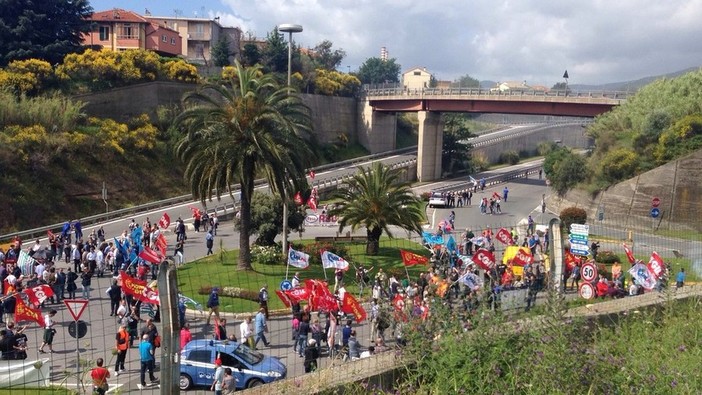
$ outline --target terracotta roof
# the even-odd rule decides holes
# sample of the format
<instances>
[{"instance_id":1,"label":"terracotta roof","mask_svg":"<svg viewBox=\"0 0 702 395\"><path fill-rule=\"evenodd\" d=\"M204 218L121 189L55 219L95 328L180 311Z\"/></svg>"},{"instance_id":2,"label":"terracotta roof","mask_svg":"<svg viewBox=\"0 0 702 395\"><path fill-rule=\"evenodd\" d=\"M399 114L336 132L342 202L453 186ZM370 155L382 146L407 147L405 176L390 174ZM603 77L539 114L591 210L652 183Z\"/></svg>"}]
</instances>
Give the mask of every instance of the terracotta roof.
<instances>
[{"instance_id":1,"label":"terracotta roof","mask_svg":"<svg viewBox=\"0 0 702 395\"><path fill-rule=\"evenodd\" d=\"M96 12L91 15L88 19L89 20L97 22L104 21L116 22L139 23L149 23L146 19L134 12L122 9L116 8L111 10Z\"/></svg>"},{"instance_id":2,"label":"terracotta roof","mask_svg":"<svg viewBox=\"0 0 702 395\"><path fill-rule=\"evenodd\" d=\"M162 25L152 21L151 20L150 24L154 30L168 30L176 33L180 33L178 31L165 25Z\"/></svg>"}]
</instances>

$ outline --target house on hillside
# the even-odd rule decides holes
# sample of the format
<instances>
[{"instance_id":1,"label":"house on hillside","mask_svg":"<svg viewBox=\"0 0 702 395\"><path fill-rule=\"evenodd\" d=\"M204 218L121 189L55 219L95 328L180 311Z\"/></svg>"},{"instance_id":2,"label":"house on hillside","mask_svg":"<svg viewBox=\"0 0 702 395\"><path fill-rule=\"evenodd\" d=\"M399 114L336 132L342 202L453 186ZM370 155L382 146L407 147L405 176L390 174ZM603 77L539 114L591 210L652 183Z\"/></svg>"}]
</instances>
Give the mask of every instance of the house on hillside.
<instances>
[{"instance_id":1,"label":"house on hillside","mask_svg":"<svg viewBox=\"0 0 702 395\"><path fill-rule=\"evenodd\" d=\"M527 91L531 91L533 89L528 85L527 85L526 81L507 81L505 82L498 82L495 87L494 87L489 90L493 93L522 93Z\"/></svg>"},{"instance_id":2,"label":"house on hillside","mask_svg":"<svg viewBox=\"0 0 702 395\"><path fill-rule=\"evenodd\" d=\"M121 51L131 49L141 49L152 50L163 56L181 56L182 38L177 31L163 24L159 24L149 20L134 12L116 8L111 10L93 13L88 19L91 23L91 31L82 36L82 43L93 48L100 48L115 51Z\"/></svg>"},{"instance_id":3,"label":"house on hillside","mask_svg":"<svg viewBox=\"0 0 702 395\"><path fill-rule=\"evenodd\" d=\"M183 38L180 50L182 54L188 62L198 64L211 65L212 56L211 51L213 46L218 43L220 39L226 38L229 45L229 50L234 58L240 58L241 29L237 27L224 27L220 24L219 17L213 19L201 18L171 17L163 17L147 15L145 18L152 22L158 23L168 27L178 32Z\"/></svg>"},{"instance_id":4,"label":"house on hillside","mask_svg":"<svg viewBox=\"0 0 702 395\"><path fill-rule=\"evenodd\" d=\"M402 73L402 82L404 89L409 90L419 90L429 87L432 75L427 70L425 67L416 67L406 71Z\"/></svg>"}]
</instances>

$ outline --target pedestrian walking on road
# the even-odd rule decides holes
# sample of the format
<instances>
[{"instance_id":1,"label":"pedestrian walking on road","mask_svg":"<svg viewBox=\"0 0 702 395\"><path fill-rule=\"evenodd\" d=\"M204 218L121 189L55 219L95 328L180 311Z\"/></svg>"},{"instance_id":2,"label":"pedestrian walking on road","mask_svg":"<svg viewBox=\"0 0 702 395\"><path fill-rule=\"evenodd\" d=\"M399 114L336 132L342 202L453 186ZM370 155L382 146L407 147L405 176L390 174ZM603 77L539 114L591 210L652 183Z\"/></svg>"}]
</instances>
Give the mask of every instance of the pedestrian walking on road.
<instances>
[{"instance_id":1,"label":"pedestrian walking on road","mask_svg":"<svg viewBox=\"0 0 702 395\"><path fill-rule=\"evenodd\" d=\"M242 343L246 343L249 347L249 348L254 349L254 331L252 326L252 322L253 318L249 315L240 325L240 339Z\"/></svg>"},{"instance_id":2,"label":"pedestrian walking on road","mask_svg":"<svg viewBox=\"0 0 702 395\"><path fill-rule=\"evenodd\" d=\"M219 289L217 287L213 287L207 302L207 306L210 310L206 321L206 325L210 325L210 321L212 314L215 314L216 319L219 320L220 317L219 312L219 305L220 305L218 293Z\"/></svg>"},{"instance_id":3,"label":"pedestrian walking on road","mask_svg":"<svg viewBox=\"0 0 702 395\"><path fill-rule=\"evenodd\" d=\"M115 365L115 375L118 376L122 372L126 370L124 365L126 358L127 351L129 347L129 335L127 329L127 325L124 323L122 323L116 335L116 343L117 357Z\"/></svg>"},{"instance_id":4,"label":"pedestrian walking on road","mask_svg":"<svg viewBox=\"0 0 702 395\"><path fill-rule=\"evenodd\" d=\"M317 346L317 341L314 339L308 339L307 346L304 351L304 367L305 373L308 373L316 371L318 366L319 350Z\"/></svg>"},{"instance_id":5,"label":"pedestrian walking on road","mask_svg":"<svg viewBox=\"0 0 702 395\"><path fill-rule=\"evenodd\" d=\"M91 373L91 377L93 382L93 393L96 394L103 395L108 391L109 387L107 380L110 376L108 369L103 366L104 362L103 358L98 358L96 361L96 367L92 369Z\"/></svg>"},{"instance_id":6,"label":"pedestrian walking on road","mask_svg":"<svg viewBox=\"0 0 702 395\"><path fill-rule=\"evenodd\" d=\"M43 342L39 350L40 353L45 353L44 348L47 345L50 353L54 353L52 346L53 341L56 330L52 328L55 324L53 318L57 313L57 311L52 309L49 313L44 316L44 329Z\"/></svg>"},{"instance_id":7,"label":"pedestrian walking on road","mask_svg":"<svg viewBox=\"0 0 702 395\"><path fill-rule=\"evenodd\" d=\"M206 243L207 251L206 255L210 255L213 254L212 247L213 249L214 240L214 236L211 230L207 232L206 239Z\"/></svg>"},{"instance_id":8,"label":"pedestrian walking on road","mask_svg":"<svg viewBox=\"0 0 702 395\"><path fill-rule=\"evenodd\" d=\"M268 319L269 315L268 306L268 302L269 296L267 290L267 285L263 285L259 292L259 298L258 296L260 308L264 310L265 314L265 318Z\"/></svg>"},{"instance_id":9,"label":"pedestrian walking on road","mask_svg":"<svg viewBox=\"0 0 702 395\"><path fill-rule=\"evenodd\" d=\"M254 350L261 339L265 346L269 348L270 344L265 336L265 332L268 332L268 330L265 312L264 308L260 308L255 318L255 327L256 337L254 343Z\"/></svg>"},{"instance_id":10,"label":"pedestrian walking on road","mask_svg":"<svg viewBox=\"0 0 702 395\"><path fill-rule=\"evenodd\" d=\"M150 380L152 385L156 383L158 379L153 374L155 358L154 357L155 350L152 344L149 340L149 334L144 334L139 345L140 361L141 365L140 370L140 384L137 385L138 389L144 389L146 386L145 375L148 370Z\"/></svg>"}]
</instances>

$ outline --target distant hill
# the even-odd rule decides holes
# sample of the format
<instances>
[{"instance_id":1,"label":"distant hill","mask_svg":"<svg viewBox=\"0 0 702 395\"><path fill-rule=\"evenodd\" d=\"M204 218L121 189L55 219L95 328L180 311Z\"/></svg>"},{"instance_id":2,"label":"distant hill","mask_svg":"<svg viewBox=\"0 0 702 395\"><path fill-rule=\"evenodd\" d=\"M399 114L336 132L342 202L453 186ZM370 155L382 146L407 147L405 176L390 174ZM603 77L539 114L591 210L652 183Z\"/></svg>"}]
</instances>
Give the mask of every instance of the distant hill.
<instances>
[{"instance_id":1,"label":"distant hill","mask_svg":"<svg viewBox=\"0 0 702 395\"><path fill-rule=\"evenodd\" d=\"M574 91L636 91L642 87L649 84L654 81L663 78L674 78L698 69L700 67L693 67L662 75L645 77L640 79L629 81L607 83L607 84L594 85L582 84L569 84L569 88ZM496 86L497 82L489 80L480 81L480 87L484 89L492 88Z\"/></svg>"},{"instance_id":2,"label":"distant hill","mask_svg":"<svg viewBox=\"0 0 702 395\"><path fill-rule=\"evenodd\" d=\"M642 87L662 78L674 78L698 69L700 67L693 67L682 70L662 75L645 77L640 79L629 81L608 83L606 84L597 85L575 84L569 85L569 88L575 91L636 91Z\"/></svg>"}]
</instances>

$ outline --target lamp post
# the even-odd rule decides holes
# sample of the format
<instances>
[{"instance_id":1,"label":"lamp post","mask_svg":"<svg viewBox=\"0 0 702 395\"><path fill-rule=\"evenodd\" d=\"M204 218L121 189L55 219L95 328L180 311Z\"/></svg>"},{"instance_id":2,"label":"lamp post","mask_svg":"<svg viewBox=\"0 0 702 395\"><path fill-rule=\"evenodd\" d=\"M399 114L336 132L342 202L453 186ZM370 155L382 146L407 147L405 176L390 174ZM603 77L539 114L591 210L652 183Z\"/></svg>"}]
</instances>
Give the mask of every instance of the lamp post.
<instances>
[{"instance_id":1,"label":"lamp post","mask_svg":"<svg viewBox=\"0 0 702 395\"><path fill-rule=\"evenodd\" d=\"M278 26L278 32L288 33L288 60L287 81L288 95L291 93L291 73L292 51L292 34L302 32L303 29L301 25L293 24L282 24ZM281 193L283 204L283 230L282 251L285 257L288 253L288 220L287 197L287 193L284 188Z\"/></svg>"}]
</instances>

